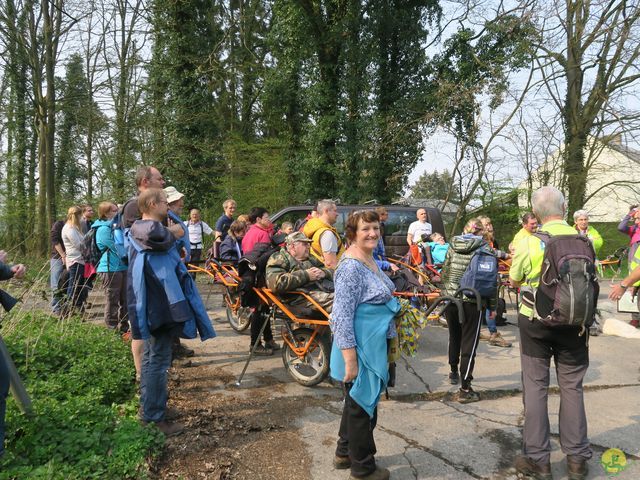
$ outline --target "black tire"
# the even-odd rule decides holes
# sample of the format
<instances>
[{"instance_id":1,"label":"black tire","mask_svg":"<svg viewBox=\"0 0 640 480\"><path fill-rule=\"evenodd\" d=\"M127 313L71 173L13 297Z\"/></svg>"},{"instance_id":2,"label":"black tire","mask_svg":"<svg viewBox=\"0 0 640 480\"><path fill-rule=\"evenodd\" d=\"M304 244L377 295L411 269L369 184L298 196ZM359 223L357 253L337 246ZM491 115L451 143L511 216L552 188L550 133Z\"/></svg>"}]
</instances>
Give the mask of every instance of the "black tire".
<instances>
[{"instance_id":1,"label":"black tire","mask_svg":"<svg viewBox=\"0 0 640 480\"><path fill-rule=\"evenodd\" d=\"M250 325L251 312L250 308L240 306L235 312L232 306L236 300L236 294L227 289L224 295L224 298L226 306L226 315L230 325L236 332L241 333L246 331Z\"/></svg>"},{"instance_id":2,"label":"black tire","mask_svg":"<svg viewBox=\"0 0 640 480\"><path fill-rule=\"evenodd\" d=\"M307 353L303 358L299 358L285 341L282 350L282 357L285 368L291 377L298 383L304 386L314 386L322 382L329 375L329 362L331 349L329 340L326 335L320 334L315 337ZM303 345L307 343L313 334L313 330L309 328L298 328L293 331L294 343L298 345Z\"/></svg>"}]
</instances>

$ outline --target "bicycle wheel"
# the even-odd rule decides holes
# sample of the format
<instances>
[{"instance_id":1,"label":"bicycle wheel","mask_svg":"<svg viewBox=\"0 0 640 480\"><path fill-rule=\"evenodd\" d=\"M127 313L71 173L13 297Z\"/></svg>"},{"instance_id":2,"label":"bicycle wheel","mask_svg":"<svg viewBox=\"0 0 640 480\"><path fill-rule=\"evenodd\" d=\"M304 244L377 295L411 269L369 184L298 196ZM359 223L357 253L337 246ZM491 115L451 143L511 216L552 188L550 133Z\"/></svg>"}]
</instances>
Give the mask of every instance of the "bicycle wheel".
<instances>
[{"instance_id":1,"label":"bicycle wheel","mask_svg":"<svg viewBox=\"0 0 640 480\"><path fill-rule=\"evenodd\" d=\"M315 386L324 380L329 373L330 344L327 338L322 335L317 335L309 346L306 354L302 357L298 357L292 350L288 343L284 342L282 353L283 363L289 374L295 381L304 386ZM292 343L297 347L302 347L308 343L314 331L309 328L298 328L293 331L293 339Z\"/></svg>"}]
</instances>

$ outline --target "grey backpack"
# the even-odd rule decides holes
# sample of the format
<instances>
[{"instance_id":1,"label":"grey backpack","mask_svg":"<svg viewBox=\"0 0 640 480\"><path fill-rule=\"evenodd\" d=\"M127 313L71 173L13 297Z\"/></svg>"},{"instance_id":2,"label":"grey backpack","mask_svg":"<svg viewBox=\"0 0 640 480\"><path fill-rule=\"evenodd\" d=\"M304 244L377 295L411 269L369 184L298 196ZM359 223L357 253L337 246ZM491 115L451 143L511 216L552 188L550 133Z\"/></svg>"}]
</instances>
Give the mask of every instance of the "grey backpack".
<instances>
[{"instance_id":1,"label":"grey backpack","mask_svg":"<svg viewBox=\"0 0 640 480\"><path fill-rule=\"evenodd\" d=\"M535 300L534 307L537 317L546 325L550 327L582 327L582 331L594 322L599 291L599 286L596 273L594 249L589 239L579 235L562 235L552 236L544 232L539 232L534 235L541 239L545 245L539 285L535 292Z\"/></svg>"}]
</instances>

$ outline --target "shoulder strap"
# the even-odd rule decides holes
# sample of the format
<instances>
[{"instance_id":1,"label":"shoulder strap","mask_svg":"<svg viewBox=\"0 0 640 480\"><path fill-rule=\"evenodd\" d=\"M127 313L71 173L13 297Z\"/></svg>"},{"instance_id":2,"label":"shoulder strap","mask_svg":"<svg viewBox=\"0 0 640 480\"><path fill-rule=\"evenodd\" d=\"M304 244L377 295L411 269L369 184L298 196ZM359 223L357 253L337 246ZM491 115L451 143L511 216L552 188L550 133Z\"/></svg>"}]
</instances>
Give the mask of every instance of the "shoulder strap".
<instances>
[{"instance_id":1,"label":"shoulder strap","mask_svg":"<svg viewBox=\"0 0 640 480\"><path fill-rule=\"evenodd\" d=\"M539 231L535 233L532 235L540 239L544 242L546 243L550 240L552 236L547 232L543 231Z\"/></svg>"}]
</instances>

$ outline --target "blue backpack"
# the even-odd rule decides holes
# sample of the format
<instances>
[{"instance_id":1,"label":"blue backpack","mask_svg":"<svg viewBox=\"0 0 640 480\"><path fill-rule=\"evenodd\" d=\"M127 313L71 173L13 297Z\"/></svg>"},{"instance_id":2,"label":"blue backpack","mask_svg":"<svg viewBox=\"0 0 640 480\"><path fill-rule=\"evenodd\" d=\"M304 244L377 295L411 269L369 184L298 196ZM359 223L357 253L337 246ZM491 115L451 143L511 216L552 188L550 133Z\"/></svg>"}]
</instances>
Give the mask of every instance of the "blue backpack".
<instances>
[{"instance_id":1,"label":"blue backpack","mask_svg":"<svg viewBox=\"0 0 640 480\"><path fill-rule=\"evenodd\" d=\"M470 288L478 291L482 298L490 298L496 296L498 287L498 260L494 253L489 250L486 245L482 245L474 253L468 266L460 280L460 288ZM470 292L463 292L469 298L475 298Z\"/></svg>"}]
</instances>

